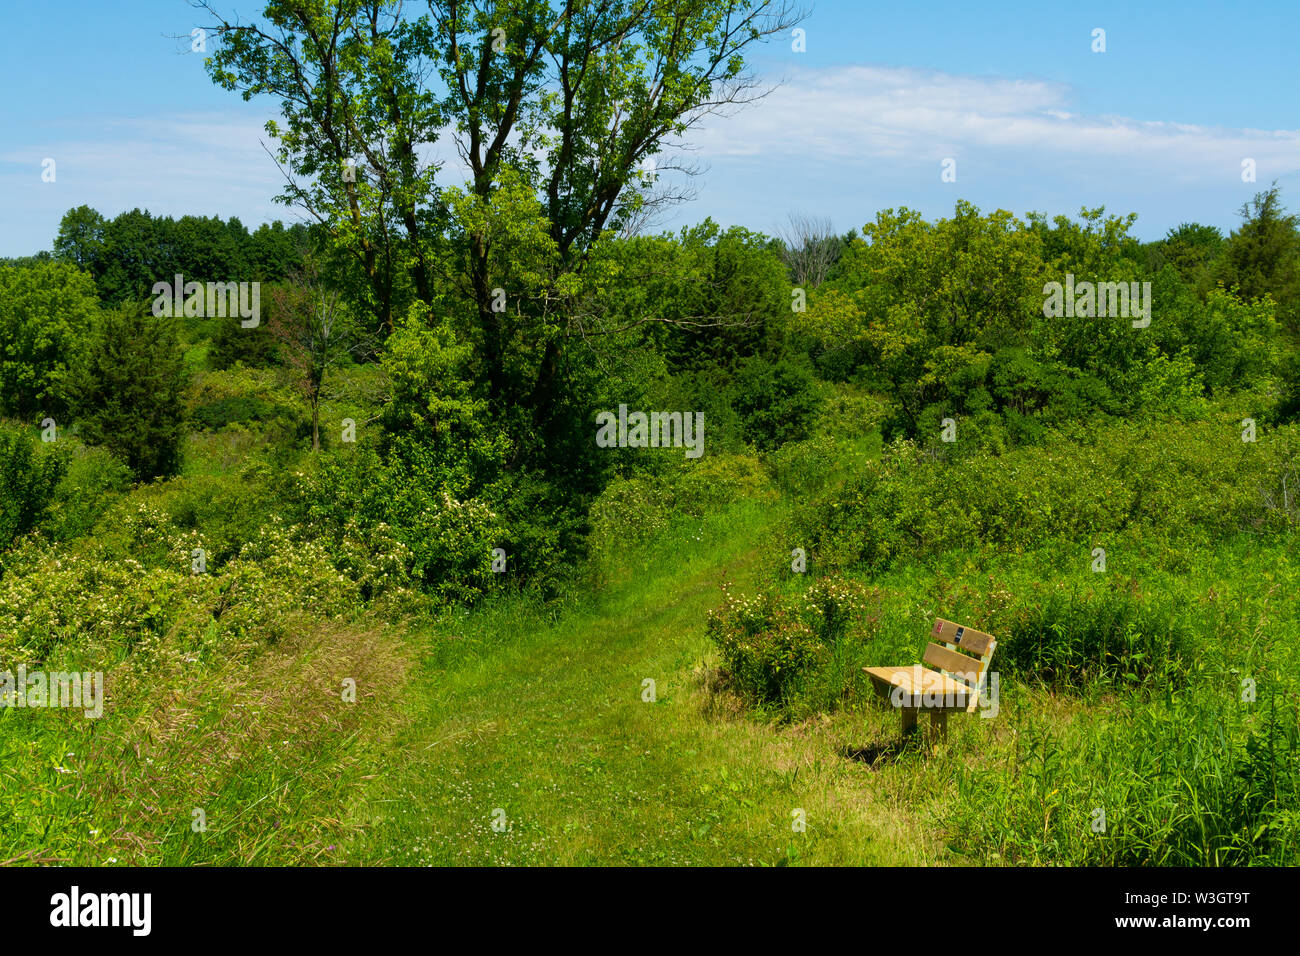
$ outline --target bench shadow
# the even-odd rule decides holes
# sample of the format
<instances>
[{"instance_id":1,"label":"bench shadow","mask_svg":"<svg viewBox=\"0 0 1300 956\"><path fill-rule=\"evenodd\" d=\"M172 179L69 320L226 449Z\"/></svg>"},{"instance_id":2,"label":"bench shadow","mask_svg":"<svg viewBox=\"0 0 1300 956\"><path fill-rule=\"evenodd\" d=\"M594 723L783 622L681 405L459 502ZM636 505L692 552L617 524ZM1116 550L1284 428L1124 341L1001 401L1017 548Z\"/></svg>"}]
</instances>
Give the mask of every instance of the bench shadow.
<instances>
[{"instance_id":1,"label":"bench shadow","mask_svg":"<svg viewBox=\"0 0 1300 956\"><path fill-rule=\"evenodd\" d=\"M842 747L837 751L841 757L864 763L873 768L882 764L896 759L906 753L918 751L918 744L911 740L900 739L885 743L873 744L862 747Z\"/></svg>"}]
</instances>

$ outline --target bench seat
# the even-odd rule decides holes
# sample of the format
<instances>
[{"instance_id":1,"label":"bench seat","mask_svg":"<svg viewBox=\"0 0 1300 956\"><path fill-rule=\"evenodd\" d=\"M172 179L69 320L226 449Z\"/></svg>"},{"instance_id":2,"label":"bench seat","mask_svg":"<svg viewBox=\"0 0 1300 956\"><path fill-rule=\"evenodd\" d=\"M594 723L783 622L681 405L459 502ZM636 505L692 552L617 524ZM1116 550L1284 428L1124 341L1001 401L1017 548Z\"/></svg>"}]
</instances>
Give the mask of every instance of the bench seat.
<instances>
[{"instance_id":1,"label":"bench seat","mask_svg":"<svg viewBox=\"0 0 1300 956\"><path fill-rule=\"evenodd\" d=\"M865 669L872 679L902 689L901 707L917 707L924 706L928 709L953 710L967 710L974 697L971 687L944 674L918 664L909 666L869 667Z\"/></svg>"}]
</instances>

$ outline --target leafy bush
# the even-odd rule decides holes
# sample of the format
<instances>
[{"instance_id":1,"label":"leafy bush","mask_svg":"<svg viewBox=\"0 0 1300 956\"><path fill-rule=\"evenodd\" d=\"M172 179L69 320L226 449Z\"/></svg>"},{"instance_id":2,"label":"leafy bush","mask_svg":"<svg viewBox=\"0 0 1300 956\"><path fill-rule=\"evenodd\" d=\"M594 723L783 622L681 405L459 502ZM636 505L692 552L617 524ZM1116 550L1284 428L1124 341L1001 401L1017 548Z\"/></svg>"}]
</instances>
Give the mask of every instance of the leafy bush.
<instances>
[{"instance_id":1,"label":"leafy bush","mask_svg":"<svg viewBox=\"0 0 1300 956\"><path fill-rule=\"evenodd\" d=\"M788 495L799 497L807 496L821 489L838 471L846 455L846 444L826 435L819 435L805 441L789 443L780 447L765 459L776 485Z\"/></svg>"},{"instance_id":2,"label":"leafy bush","mask_svg":"<svg viewBox=\"0 0 1300 956\"><path fill-rule=\"evenodd\" d=\"M262 422L270 421L281 413L281 409L259 398L250 396L232 396L195 408L191 413L191 421L196 427L215 431L226 427L233 423Z\"/></svg>"},{"instance_id":3,"label":"leafy bush","mask_svg":"<svg viewBox=\"0 0 1300 956\"><path fill-rule=\"evenodd\" d=\"M772 492L765 472L753 456L708 454L697 460L677 462L667 466L658 474L613 479L591 505L589 512L590 533L587 538L588 552L598 574L609 572L618 561L618 555L627 548L660 535L675 520L682 517L698 518L738 500L770 497Z\"/></svg>"},{"instance_id":4,"label":"leafy bush","mask_svg":"<svg viewBox=\"0 0 1300 956\"><path fill-rule=\"evenodd\" d=\"M232 652L237 644L263 644L284 637L296 614L336 617L359 612L369 597L402 590L401 568L407 558L399 545L347 534L336 555L313 530L271 519L225 565L194 573L192 551L208 544L197 531L176 528L165 511L153 505L122 502L109 513L120 535L76 542L73 546L47 547L30 538L9 556L7 573L0 581L0 659L41 662L62 649L115 661L130 657L143 674L165 657L175 658L195 642L220 653Z\"/></svg>"},{"instance_id":5,"label":"leafy bush","mask_svg":"<svg viewBox=\"0 0 1300 956\"><path fill-rule=\"evenodd\" d=\"M733 385L732 404L742 421L746 438L762 450L769 450L791 441L799 441L808 437L820 403L819 389L810 369L786 360L773 363L756 355L742 362L737 370Z\"/></svg>"},{"instance_id":6,"label":"leafy bush","mask_svg":"<svg viewBox=\"0 0 1300 956\"><path fill-rule=\"evenodd\" d=\"M1262 435L1257 443L1243 442L1235 423L1209 421L1194 423L1119 423L1085 433L1060 434L1045 446L1020 448L999 457L983 452L946 464L909 442L895 442L881 464L868 463L861 476L797 511L793 519L789 539L808 542L809 554L826 567L883 570L901 558L923 558L952 550L1031 549L1056 536L1083 542L1133 526L1186 539L1203 539L1248 529L1264 533L1289 528L1289 517L1268 505L1270 492L1280 491L1282 471L1290 466L1297 436L1289 429Z\"/></svg>"},{"instance_id":7,"label":"leafy bush","mask_svg":"<svg viewBox=\"0 0 1300 956\"><path fill-rule=\"evenodd\" d=\"M724 604L710 613L705 632L720 650L725 679L732 688L753 704L789 705L814 672L827 665L840 645L862 646L873 634L870 613L871 596L861 585L850 580L836 578L814 581L805 591L792 599L771 587L752 598L735 596L724 585Z\"/></svg>"},{"instance_id":8,"label":"leafy bush","mask_svg":"<svg viewBox=\"0 0 1300 956\"><path fill-rule=\"evenodd\" d=\"M131 488L133 477L129 469L105 449L78 446L68 461L68 468L57 488L53 504L42 525L53 540L66 541L89 533L101 517L120 496Z\"/></svg>"},{"instance_id":9,"label":"leafy bush","mask_svg":"<svg viewBox=\"0 0 1300 956\"><path fill-rule=\"evenodd\" d=\"M1208 393L1251 387L1272 372L1276 359L1277 324L1272 300L1248 302L1221 288L1208 289L1203 301L1186 290L1172 289L1167 292L1157 283L1154 295L1161 295L1160 321L1152 326L1163 354L1171 358L1181 353L1186 353Z\"/></svg>"},{"instance_id":10,"label":"leafy bush","mask_svg":"<svg viewBox=\"0 0 1300 956\"><path fill-rule=\"evenodd\" d=\"M211 346L208 357L212 367L221 370L228 370L240 365L251 368L259 368L275 364L277 357L276 342L270 331L269 323L263 322L252 328L243 327L240 317L208 319L206 323L211 329ZM269 313L272 289L268 288L262 293Z\"/></svg>"},{"instance_id":11,"label":"leafy bush","mask_svg":"<svg viewBox=\"0 0 1300 956\"><path fill-rule=\"evenodd\" d=\"M66 457L50 452L38 454L32 441L26 436L16 431L0 430L0 552L9 547L17 537L30 531L36 526L54 499L55 491L67 467Z\"/></svg>"},{"instance_id":12,"label":"leafy bush","mask_svg":"<svg viewBox=\"0 0 1300 956\"><path fill-rule=\"evenodd\" d=\"M1047 594L1036 591L1018 593L1008 608L984 611L979 618L984 627L999 636L999 668L1008 676L1062 690L1086 687L1095 682L1118 684L1155 680L1162 685L1182 682L1199 647L1196 620L1172 596L1141 593L1133 584L1110 574L1098 585L1082 589L1077 583L1067 587L1060 583L1045 587Z\"/></svg>"},{"instance_id":13,"label":"leafy bush","mask_svg":"<svg viewBox=\"0 0 1300 956\"><path fill-rule=\"evenodd\" d=\"M401 543L403 574L433 594L448 600L469 601L502 578L491 571L493 548L502 547L508 536L505 524L489 504L480 498L456 498L441 487L437 478L405 461L384 462L372 447L360 445L329 457L312 469L292 474L282 491L291 498L288 502L298 520L315 529L315 534L339 545L351 528L362 541L371 540L388 549L390 541Z\"/></svg>"},{"instance_id":14,"label":"leafy bush","mask_svg":"<svg viewBox=\"0 0 1300 956\"><path fill-rule=\"evenodd\" d=\"M81 339L94 327L99 310L96 289L90 276L69 265L55 262L38 262L28 266L0 266L0 411L25 418L43 410L52 414L61 412L65 397L64 380Z\"/></svg>"},{"instance_id":15,"label":"leafy bush","mask_svg":"<svg viewBox=\"0 0 1300 956\"><path fill-rule=\"evenodd\" d=\"M257 538L261 529L275 519L280 509L265 485L265 471L253 466L242 469L238 474L218 476L194 475L171 480L151 498L152 502L166 513L171 525L181 531L192 531L202 538L209 567L218 567L235 557L251 541Z\"/></svg>"},{"instance_id":16,"label":"leafy bush","mask_svg":"<svg viewBox=\"0 0 1300 956\"><path fill-rule=\"evenodd\" d=\"M1300 350L1288 356L1281 368L1280 383L1276 405L1271 411L1270 417L1277 422L1288 422L1300 419Z\"/></svg>"}]
</instances>

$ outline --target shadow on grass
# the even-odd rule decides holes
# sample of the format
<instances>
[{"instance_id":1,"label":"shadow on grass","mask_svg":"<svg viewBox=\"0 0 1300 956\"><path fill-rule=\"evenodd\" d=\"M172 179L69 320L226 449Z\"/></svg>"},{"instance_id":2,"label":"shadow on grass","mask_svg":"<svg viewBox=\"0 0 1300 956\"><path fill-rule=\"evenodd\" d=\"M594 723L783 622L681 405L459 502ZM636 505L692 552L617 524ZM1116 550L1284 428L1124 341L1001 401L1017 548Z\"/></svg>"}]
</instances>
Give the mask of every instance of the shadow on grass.
<instances>
[{"instance_id":1,"label":"shadow on grass","mask_svg":"<svg viewBox=\"0 0 1300 956\"><path fill-rule=\"evenodd\" d=\"M840 747L837 753L844 758L864 763L873 768L885 763L896 760L905 755L917 755L925 749L921 742L916 737L905 739L897 739L884 743L876 743L861 747Z\"/></svg>"}]
</instances>

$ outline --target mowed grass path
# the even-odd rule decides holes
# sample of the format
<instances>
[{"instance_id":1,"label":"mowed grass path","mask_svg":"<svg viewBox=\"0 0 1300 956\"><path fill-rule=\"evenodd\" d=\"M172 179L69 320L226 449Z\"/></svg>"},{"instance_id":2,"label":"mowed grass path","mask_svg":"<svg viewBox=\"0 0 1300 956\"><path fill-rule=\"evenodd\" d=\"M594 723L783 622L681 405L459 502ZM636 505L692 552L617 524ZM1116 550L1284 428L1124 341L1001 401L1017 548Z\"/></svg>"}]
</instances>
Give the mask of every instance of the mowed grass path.
<instances>
[{"instance_id":1,"label":"mowed grass path","mask_svg":"<svg viewBox=\"0 0 1300 956\"><path fill-rule=\"evenodd\" d=\"M708 692L709 645L703 629L707 610L720 603L724 579L742 586L750 580L772 524L771 508L743 505L675 536L591 603L544 619L533 605L507 602L419 635L421 663L402 697L409 721L388 766L377 774L351 822L362 825L341 856L349 862L412 865L664 864L765 865L796 863L882 864L934 862L932 844L908 812L874 794L873 770L830 749L824 736L801 728L778 728L746 718ZM645 679L655 680L656 701L643 701ZM796 811L801 811L807 829L795 831Z\"/></svg>"}]
</instances>

